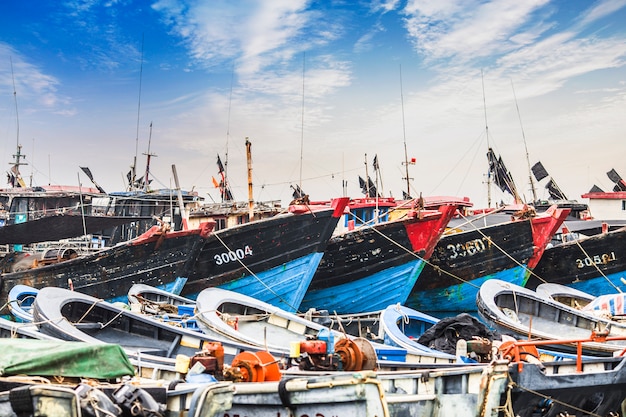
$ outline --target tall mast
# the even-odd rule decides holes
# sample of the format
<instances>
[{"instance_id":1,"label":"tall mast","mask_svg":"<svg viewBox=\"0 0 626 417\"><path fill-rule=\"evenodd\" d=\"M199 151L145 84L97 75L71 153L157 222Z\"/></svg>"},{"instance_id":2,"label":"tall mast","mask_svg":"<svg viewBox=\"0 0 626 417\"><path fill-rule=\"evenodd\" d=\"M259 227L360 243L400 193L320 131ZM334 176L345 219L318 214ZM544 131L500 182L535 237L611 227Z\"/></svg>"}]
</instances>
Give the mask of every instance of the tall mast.
<instances>
[{"instance_id":1,"label":"tall mast","mask_svg":"<svg viewBox=\"0 0 626 417\"><path fill-rule=\"evenodd\" d=\"M150 165L151 157L153 156L157 156L157 155L150 152L151 141L152 129L152 121L150 124L149 142L148 145L148 152L143 154L147 156L147 158L146 167L144 179L144 191L147 192L149 187L149 179Z\"/></svg>"},{"instance_id":2,"label":"tall mast","mask_svg":"<svg viewBox=\"0 0 626 417\"><path fill-rule=\"evenodd\" d=\"M488 127L487 116L486 103L484 83L484 78L482 68L481 71L481 78L482 84L483 100L484 114L485 124L485 128L487 144L488 149L490 149L489 138ZM492 207L491 206L491 175L488 171L487 180L488 202L488 208Z\"/></svg>"},{"instance_id":3,"label":"tall mast","mask_svg":"<svg viewBox=\"0 0 626 417\"><path fill-rule=\"evenodd\" d=\"M405 159L404 163L405 167L405 177L407 190L407 196L410 196L410 179L408 169L408 164L409 166L407 147L406 138L405 117L403 97L402 73L401 68L401 64L400 66L400 78L401 100L402 117L403 131L403 136Z\"/></svg>"},{"instance_id":4,"label":"tall mast","mask_svg":"<svg viewBox=\"0 0 626 417\"><path fill-rule=\"evenodd\" d=\"M142 89L142 80L143 64L144 42L144 35L142 32L142 44L141 51L140 70L140 74L138 98L137 118L136 133L136 146L135 155L133 160L133 164L131 168L131 176L130 180L129 189L132 190L135 186L137 167L138 144L138 140L140 120L141 95Z\"/></svg>"},{"instance_id":5,"label":"tall mast","mask_svg":"<svg viewBox=\"0 0 626 417\"><path fill-rule=\"evenodd\" d=\"M248 187L248 196L249 220L252 221L254 217L254 203L253 194L252 171L252 166L251 147L251 143L247 137L245 142L247 159Z\"/></svg>"},{"instance_id":6,"label":"tall mast","mask_svg":"<svg viewBox=\"0 0 626 417\"><path fill-rule=\"evenodd\" d=\"M21 158L26 157L21 152L21 147L19 139L19 121L18 108L17 97L14 74L12 60L10 57L11 73L12 73L13 91L16 115L16 154L13 155L14 159L13 166L11 170L11 174L12 178L11 185L14 187L20 187L25 188L26 186L21 176L19 168L22 165L28 165L24 162L21 162Z\"/></svg>"},{"instance_id":7,"label":"tall mast","mask_svg":"<svg viewBox=\"0 0 626 417\"><path fill-rule=\"evenodd\" d=\"M230 129L231 110L233 90L234 78L234 65L231 74L231 80L229 98L228 112L227 121L226 144L225 156L224 167L224 179L228 178L227 172L228 168L228 151L229 147ZM226 183L226 179L224 182Z\"/></svg>"},{"instance_id":8,"label":"tall mast","mask_svg":"<svg viewBox=\"0 0 626 417\"><path fill-rule=\"evenodd\" d=\"M299 186L302 191L302 181L303 159L303 153L304 131L304 119L305 97L305 52L303 52L302 73L302 94L301 117L301 138L300 161L300 165Z\"/></svg>"},{"instance_id":9,"label":"tall mast","mask_svg":"<svg viewBox=\"0 0 626 417\"><path fill-rule=\"evenodd\" d=\"M520 113L513 83L511 78L511 84L515 101L518 117L520 124L523 139L525 150L527 163L528 167L529 183L530 184L533 197L533 202L537 202L537 198L535 186L532 174L530 162L529 157L529 153L527 147L527 143L525 137L523 126Z\"/></svg>"}]
</instances>

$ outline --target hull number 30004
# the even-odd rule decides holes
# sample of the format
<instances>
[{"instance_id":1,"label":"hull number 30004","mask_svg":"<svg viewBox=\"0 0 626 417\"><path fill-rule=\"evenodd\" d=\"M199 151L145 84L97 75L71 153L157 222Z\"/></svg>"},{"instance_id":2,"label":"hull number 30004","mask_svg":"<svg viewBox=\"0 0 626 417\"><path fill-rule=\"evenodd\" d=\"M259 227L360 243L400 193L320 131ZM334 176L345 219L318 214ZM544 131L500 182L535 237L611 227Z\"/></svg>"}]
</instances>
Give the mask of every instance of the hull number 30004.
<instances>
[{"instance_id":1,"label":"hull number 30004","mask_svg":"<svg viewBox=\"0 0 626 417\"><path fill-rule=\"evenodd\" d=\"M214 255L215 264L220 265L229 263L244 259L245 257L252 256L253 252L250 246L246 245L245 247Z\"/></svg>"}]
</instances>

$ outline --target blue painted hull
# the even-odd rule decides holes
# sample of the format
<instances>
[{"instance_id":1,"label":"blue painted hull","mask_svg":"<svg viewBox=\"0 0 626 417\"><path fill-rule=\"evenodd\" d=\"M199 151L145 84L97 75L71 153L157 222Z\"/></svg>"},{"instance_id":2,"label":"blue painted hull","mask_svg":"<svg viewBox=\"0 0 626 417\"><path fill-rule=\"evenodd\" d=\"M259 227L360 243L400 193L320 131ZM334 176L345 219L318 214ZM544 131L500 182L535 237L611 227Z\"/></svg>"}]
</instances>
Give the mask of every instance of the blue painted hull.
<instances>
[{"instance_id":1,"label":"blue painted hull","mask_svg":"<svg viewBox=\"0 0 626 417\"><path fill-rule=\"evenodd\" d=\"M281 266L273 268L254 275L247 275L241 278L218 287L237 292L257 299L292 313L297 311L319 263L324 253L315 253L289 262Z\"/></svg>"},{"instance_id":2,"label":"blue painted hull","mask_svg":"<svg viewBox=\"0 0 626 417\"><path fill-rule=\"evenodd\" d=\"M626 229L619 229L614 231L597 235L584 239L569 242L546 249L540 261L534 269L534 274L529 278L526 288L534 289L541 283L546 282L566 285L596 296L622 291L626 291L626 283L622 282L622 278L626 279Z\"/></svg>"},{"instance_id":3,"label":"blue painted hull","mask_svg":"<svg viewBox=\"0 0 626 417\"><path fill-rule=\"evenodd\" d=\"M597 296L616 293L618 292L626 292L626 283L622 282L622 278L626 279L626 271L621 271L606 275L606 278L603 276L590 277L584 281L574 282L567 285L571 287L592 295Z\"/></svg>"},{"instance_id":4,"label":"blue painted hull","mask_svg":"<svg viewBox=\"0 0 626 417\"><path fill-rule=\"evenodd\" d=\"M525 266L518 266L513 268L477 278L470 281L450 286L417 292L412 292L407 300L405 305L418 311L447 312L477 312L476 298L479 289L483 282L490 279L497 279L518 285L523 286L526 281L529 272Z\"/></svg>"},{"instance_id":5,"label":"blue painted hull","mask_svg":"<svg viewBox=\"0 0 626 417\"><path fill-rule=\"evenodd\" d=\"M416 260L380 271L363 278L328 288L322 288L315 290L309 289L300 307L301 312L312 308L323 308L332 313L345 314L381 310L392 304L404 303L424 267L425 263L421 260Z\"/></svg>"}]
</instances>

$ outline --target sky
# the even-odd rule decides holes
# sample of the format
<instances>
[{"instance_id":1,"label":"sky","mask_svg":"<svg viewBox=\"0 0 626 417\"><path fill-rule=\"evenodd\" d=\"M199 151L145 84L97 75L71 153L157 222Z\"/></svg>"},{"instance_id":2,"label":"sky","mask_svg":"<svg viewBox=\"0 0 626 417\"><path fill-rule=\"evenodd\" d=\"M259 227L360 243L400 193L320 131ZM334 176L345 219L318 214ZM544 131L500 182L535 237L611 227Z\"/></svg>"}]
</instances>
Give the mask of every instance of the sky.
<instances>
[{"instance_id":1,"label":"sky","mask_svg":"<svg viewBox=\"0 0 626 417\"><path fill-rule=\"evenodd\" d=\"M313 201L342 196L363 197L358 178L370 175L383 195L401 198L404 190L415 196L468 196L477 208L511 201L511 197L487 182L487 151L490 146L509 169L524 200L548 197L545 181L530 185L530 166L540 161L568 198L579 200L594 184L608 192L614 186L605 173L614 168L626 178L626 0L323 0L61 0L52 2L8 1L0 3L0 158L8 169L19 144L28 164L20 168L27 185L91 185L80 167L89 167L97 183L108 192L126 190L126 174L134 164L139 175L145 174L147 154L151 154L150 171L152 189L175 187L173 165L182 189L196 191L209 202L221 200L211 178L218 178L217 156L223 161L235 200L248 200L246 138L251 142L253 199L290 201L294 185L300 185Z\"/></svg>"}]
</instances>

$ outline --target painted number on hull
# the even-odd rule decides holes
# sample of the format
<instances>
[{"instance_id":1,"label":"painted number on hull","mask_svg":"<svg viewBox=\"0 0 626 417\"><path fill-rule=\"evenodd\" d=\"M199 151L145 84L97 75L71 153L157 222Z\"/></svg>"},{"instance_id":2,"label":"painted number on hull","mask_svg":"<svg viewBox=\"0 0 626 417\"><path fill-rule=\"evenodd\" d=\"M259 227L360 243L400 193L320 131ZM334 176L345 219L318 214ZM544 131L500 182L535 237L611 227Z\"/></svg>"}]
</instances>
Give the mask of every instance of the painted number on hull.
<instances>
[{"instance_id":1,"label":"painted number on hull","mask_svg":"<svg viewBox=\"0 0 626 417\"><path fill-rule=\"evenodd\" d=\"M455 259L458 257L462 257L471 256L485 251L491 249L491 239L487 237L484 237L479 239L475 239L464 243L450 244L446 247L450 253L449 259Z\"/></svg>"},{"instance_id":2,"label":"painted number on hull","mask_svg":"<svg viewBox=\"0 0 626 417\"><path fill-rule=\"evenodd\" d=\"M236 261L241 260L248 256L252 256L253 252L250 246L246 245L244 248L240 248L232 251L224 252L223 253L214 255L215 264L220 265Z\"/></svg>"},{"instance_id":3,"label":"painted number on hull","mask_svg":"<svg viewBox=\"0 0 626 417\"><path fill-rule=\"evenodd\" d=\"M583 268L589 266L608 264L608 263L616 260L615 252L612 252L607 254L607 253L599 255L595 255L592 257L587 257L583 259L576 259L576 264L578 268Z\"/></svg>"}]
</instances>

